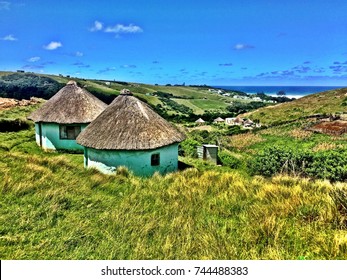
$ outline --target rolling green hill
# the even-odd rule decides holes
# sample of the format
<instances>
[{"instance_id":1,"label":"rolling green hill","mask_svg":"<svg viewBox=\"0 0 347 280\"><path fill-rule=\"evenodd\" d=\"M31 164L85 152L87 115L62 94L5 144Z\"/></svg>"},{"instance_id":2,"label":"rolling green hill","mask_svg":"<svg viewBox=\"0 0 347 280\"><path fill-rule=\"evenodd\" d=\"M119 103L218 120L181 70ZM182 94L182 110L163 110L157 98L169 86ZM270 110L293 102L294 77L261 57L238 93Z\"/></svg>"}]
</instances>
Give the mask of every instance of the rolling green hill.
<instances>
[{"instance_id":1,"label":"rolling green hill","mask_svg":"<svg viewBox=\"0 0 347 280\"><path fill-rule=\"evenodd\" d=\"M130 89L134 94L136 96L147 102L154 107L160 105L167 110L169 114L183 113L177 111L175 107L176 104L185 106L195 114L202 114L208 110L210 111L217 110L222 113L227 113L227 108L233 100L233 98L209 92L207 87L173 86L167 86L153 85L115 81L91 80L53 75L26 73L0 72L0 77L8 77L12 74L16 79L30 75L35 78L38 77L42 77L51 79L56 82L58 88L62 88L68 81L72 79L76 81L82 86L95 95L109 104L115 96L124 88ZM173 95L169 98L172 102L165 102L166 100L157 95L156 92L163 93L167 93ZM27 86L31 86L26 80ZM28 89L29 92L25 94L30 94L30 89ZM8 96L12 97L16 98L16 96Z\"/></svg>"},{"instance_id":2,"label":"rolling green hill","mask_svg":"<svg viewBox=\"0 0 347 280\"><path fill-rule=\"evenodd\" d=\"M347 111L347 88L342 88L340 89L327 91L306 96L291 102L279 104L278 105L261 108L255 111L249 112L242 115L253 119L257 119L264 124L271 124L284 122L288 121L297 120L300 118L316 114L333 114Z\"/></svg>"}]
</instances>

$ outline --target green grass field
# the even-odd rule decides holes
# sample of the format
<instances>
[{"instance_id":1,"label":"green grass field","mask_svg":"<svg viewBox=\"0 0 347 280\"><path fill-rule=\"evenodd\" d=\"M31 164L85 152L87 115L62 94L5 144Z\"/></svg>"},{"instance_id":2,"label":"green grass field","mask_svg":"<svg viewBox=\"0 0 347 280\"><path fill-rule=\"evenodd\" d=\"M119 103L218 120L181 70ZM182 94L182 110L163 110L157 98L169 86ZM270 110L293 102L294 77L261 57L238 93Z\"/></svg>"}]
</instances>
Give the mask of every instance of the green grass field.
<instances>
[{"instance_id":1,"label":"green grass field","mask_svg":"<svg viewBox=\"0 0 347 280\"><path fill-rule=\"evenodd\" d=\"M347 189L346 183L332 183L301 178L292 178L282 174L269 179L258 176L250 176L241 171L204 164L194 159L180 158L195 167L164 176L155 175L151 178L141 178L133 176L123 167L114 175L104 175L93 169L87 170L83 169L83 155L41 151L34 141L34 133L32 129L0 134L0 259L7 259L347 259L347 216L335 195Z\"/></svg>"},{"instance_id":2,"label":"green grass field","mask_svg":"<svg viewBox=\"0 0 347 280\"><path fill-rule=\"evenodd\" d=\"M220 133L225 127L212 125L210 133L193 131L187 135L204 141L203 134L210 143L217 137L223 149L242 163L236 170L225 166L215 166L186 156L179 159L192 167L187 169L163 176L156 174L150 178L135 177L126 168L121 168L113 175L104 175L93 169L86 170L83 166L83 155L43 151L36 145L33 126L17 132L0 132L0 259L289 259L347 259L347 183L298 177L279 174L272 177L251 176L246 161L272 145L317 151L346 147L346 136L331 136L314 133L304 130L307 124L306 119L247 133L229 136ZM286 110L293 110L294 105L289 103L271 108L260 109L253 114L263 113L269 123L293 118L286 114ZM0 111L0 120L23 119L40 105L36 105ZM309 109L310 102L301 103L298 99L295 117L316 112L323 105L315 104ZM195 99L175 99L176 102L191 102L195 111L206 105L193 103L203 101L205 95L213 95L199 88ZM159 99L144 93L157 91L158 87L147 86L134 86L135 94L154 101ZM332 105L325 99L325 109L338 110L344 97L330 96ZM161 87L163 93L172 89L177 96L190 94L194 89L188 88L182 91L176 87ZM218 95L209 100L216 106L223 106ZM108 85L98 84L99 91ZM109 87L125 87L120 84L113 84Z\"/></svg>"}]
</instances>

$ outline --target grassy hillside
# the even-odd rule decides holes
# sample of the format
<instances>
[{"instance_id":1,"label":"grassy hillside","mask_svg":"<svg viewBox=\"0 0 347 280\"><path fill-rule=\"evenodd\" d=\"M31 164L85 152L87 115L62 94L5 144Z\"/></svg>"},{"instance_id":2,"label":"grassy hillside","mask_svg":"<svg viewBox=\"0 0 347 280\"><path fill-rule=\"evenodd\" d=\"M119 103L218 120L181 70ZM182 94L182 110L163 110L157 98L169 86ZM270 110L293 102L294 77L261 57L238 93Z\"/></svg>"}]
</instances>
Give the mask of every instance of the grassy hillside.
<instances>
[{"instance_id":1,"label":"grassy hillside","mask_svg":"<svg viewBox=\"0 0 347 280\"><path fill-rule=\"evenodd\" d=\"M237 134L222 125L212 125L210 132L195 130L188 133L188 139L181 144L184 156L179 159L192 167L187 169L163 176L156 174L150 178L134 177L126 168L119 168L114 175L104 175L95 170L83 168L83 155L42 151L35 142L34 130L32 124L17 132L0 132L0 259L347 259L347 183L313 179L281 169L273 176L252 175L249 163L269 148L274 146L295 151L308 151L317 154L327 151L347 152L346 136L331 136L305 131L306 120L290 123L241 134ZM126 86L142 97L167 107L158 97L145 93L168 92L175 96L174 101L194 105L195 110L205 111L206 102L216 102L213 106L221 106L221 96L209 93L202 88L172 87L90 81L78 80L94 91L113 94ZM327 113L337 112L344 101L343 89L320 94L271 108L262 109L252 114L264 113L270 123L297 118L323 110ZM225 166L215 166L190 157L189 151L194 154L197 144L215 142L221 145L220 155ZM40 104L0 111L0 121L23 119ZM342 157L342 164L330 173L337 171L347 175L347 161ZM329 160L321 166L329 168L337 162L337 154L331 154L335 157L325 157ZM65 83L67 78L57 76L61 83ZM281 158L270 154L277 164ZM290 116L285 110L293 110L295 116ZM285 150L280 156L287 156L289 151ZM293 104L301 108L299 113Z\"/></svg>"},{"instance_id":2,"label":"grassy hillside","mask_svg":"<svg viewBox=\"0 0 347 280\"><path fill-rule=\"evenodd\" d=\"M32 129L13 133L0 133L0 259L7 259L343 259L347 259L346 213L339 200L341 191L347 191L347 185L342 183L332 184L327 181L317 181L279 176L267 180L259 176L251 177L230 169L202 166L163 176L155 175L151 178L134 177L122 168L113 176L101 174L97 171L83 169L83 155L42 152L34 141L34 133Z\"/></svg>"},{"instance_id":3,"label":"grassy hillside","mask_svg":"<svg viewBox=\"0 0 347 280\"><path fill-rule=\"evenodd\" d=\"M145 84L110 81L90 80L52 75L40 74L33 74L36 76L50 78L60 84L60 88L64 86L71 79L76 80L80 85L85 87L86 89L100 98L104 97L105 101L109 103L123 88L129 88L134 94L134 95L146 101L153 106L159 105L166 106L169 112L176 113L175 108L171 108L169 104L164 104L162 100L154 94L157 92L162 92L172 94L173 96L172 100L178 103L186 106L192 110L194 114L202 114L208 110L217 110L221 112L227 113L226 107L229 106L233 99L227 96L222 96L218 94L209 92L207 88L197 87L151 85ZM14 73L0 71L0 77L8 76ZM15 73L17 75L28 75L28 73ZM110 99L106 97L110 95Z\"/></svg>"},{"instance_id":4,"label":"grassy hillside","mask_svg":"<svg viewBox=\"0 0 347 280\"><path fill-rule=\"evenodd\" d=\"M291 102L279 104L274 106L269 107L261 108L255 111L244 114L246 116L252 119L259 119L261 123L266 124L272 124L277 122L281 122L299 119L299 118L315 114L320 114L324 113L329 114L339 112L343 112L347 111L347 88L343 88L341 89L328 91L314 94L301 98Z\"/></svg>"}]
</instances>

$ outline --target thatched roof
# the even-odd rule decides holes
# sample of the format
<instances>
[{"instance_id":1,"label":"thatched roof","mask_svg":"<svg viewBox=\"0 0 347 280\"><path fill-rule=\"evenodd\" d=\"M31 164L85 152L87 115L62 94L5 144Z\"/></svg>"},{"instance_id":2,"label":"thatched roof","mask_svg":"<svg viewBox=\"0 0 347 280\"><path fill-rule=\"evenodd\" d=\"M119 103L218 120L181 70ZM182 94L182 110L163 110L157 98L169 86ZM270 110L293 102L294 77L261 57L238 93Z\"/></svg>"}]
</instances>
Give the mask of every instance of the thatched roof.
<instances>
[{"instance_id":1,"label":"thatched roof","mask_svg":"<svg viewBox=\"0 0 347 280\"><path fill-rule=\"evenodd\" d=\"M200 118L194 122L198 123L205 123L205 121L201 118Z\"/></svg>"},{"instance_id":2,"label":"thatched roof","mask_svg":"<svg viewBox=\"0 0 347 280\"><path fill-rule=\"evenodd\" d=\"M224 122L224 119L220 117L219 117L215 119L214 122Z\"/></svg>"},{"instance_id":3,"label":"thatched roof","mask_svg":"<svg viewBox=\"0 0 347 280\"><path fill-rule=\"evenodd\" d=\"M51 122L64 124L83 123L90 123L108 106L86 90L77 86L76 81L70 81L41 107L28 116L28 119L32 120L35 122Z\"/></svg>"},{"instance_id":4,"label":"thatched roof","mask_svg":"<svg viewBox=\"0 0 347 280\"><path fill-rule=\"evenodd\" d=\"M152 149L180 142L186 137L171 124L152 110L149 106L135 97L127 90L123 90L119 96L84 130L77 136L77 143L83 146L97 149L112 150L143 150Z\"/></svg>"}]
</instances>

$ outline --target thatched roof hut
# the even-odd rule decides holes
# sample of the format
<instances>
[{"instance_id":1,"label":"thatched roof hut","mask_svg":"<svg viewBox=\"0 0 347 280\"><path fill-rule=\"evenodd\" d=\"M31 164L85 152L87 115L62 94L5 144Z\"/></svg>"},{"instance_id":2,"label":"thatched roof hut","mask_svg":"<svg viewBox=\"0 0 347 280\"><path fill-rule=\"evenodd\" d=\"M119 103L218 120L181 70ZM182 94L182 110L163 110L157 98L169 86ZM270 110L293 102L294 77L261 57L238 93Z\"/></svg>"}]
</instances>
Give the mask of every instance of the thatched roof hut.
<instances>
[{"instance_id":1,"label":"thatched roof hut","mask_svg":"<svg viewBox=\"0 0 347 280\"><path fill-rule=\"evenodd\" d=\"M77 143L84 146L84 161L85 167L92 167L97 169L104 173L112 173L120 166L125 166L136 175L145 176L150 176L156 172L159 172L163 174L176 171L178 167L178 143L184 140L185 136L175 127L152 110L149 106L132 95L130 91L126 90L122 90L120 95L77 137Z\"/></svg>"},{"instance_id":2,"label":"thatched roof hut","mask_svg":"<svg viewBox=\"0 0 347 280\"><path fill-rule=\"evenodd\" d=\"M66 86L59 91L40 108L28 116L28 119L38 122L66 124L83 123L89 123L95 119L107 106L106 104L84 89L78 86L75 81L69 81Z\"/></svg>"},{"instance_id":3,"label":"thatched roof hut","mask_svg":"<svg viewBox=\"0 0 347 280\"><path fill-rule=\"evenodd\" d=\"M224 123L225 121L223 118L219 117L215 119L214 118L214 123Z\"/></svg>"},{"instance_id":4,"label":"thatched roof hut","mask_svg":"<svg viewBox=\"0 0 347 280\"><path fill-rule=\"evenodd\" d=\"M195 123L202 124L206 122L201 118L200 118L194 122L197 122Z\"/></svg>"},{"instance_id":5,"label":"thatched roof hut","mask_svg":"<svg viewBox=\"0 0 347 280\"><path fill-rule=\"evenodd\" d=\"M82 130L102 112L106 107L108 106L86 90L78 86L76 82L71 81L37 110L28 116L28 119L33 120L35 124L36 143L44 149L82 150L84 148L76 143L76 138Z\"/></svg>"},{"instance_id":6,"label":"thatched roof hut","mask_svg":"<svg viewBox=\"0 0 347 280\"><path fill-rule=\"evenodd\" d=\"M109 150L141 150L154 149L183 141L185 137L179 130L155 112L146 104L133 96L129 90L122 90L121 94L78 136L77 141L80 145L96 149Z\"/></svg>"}]
</instances>

